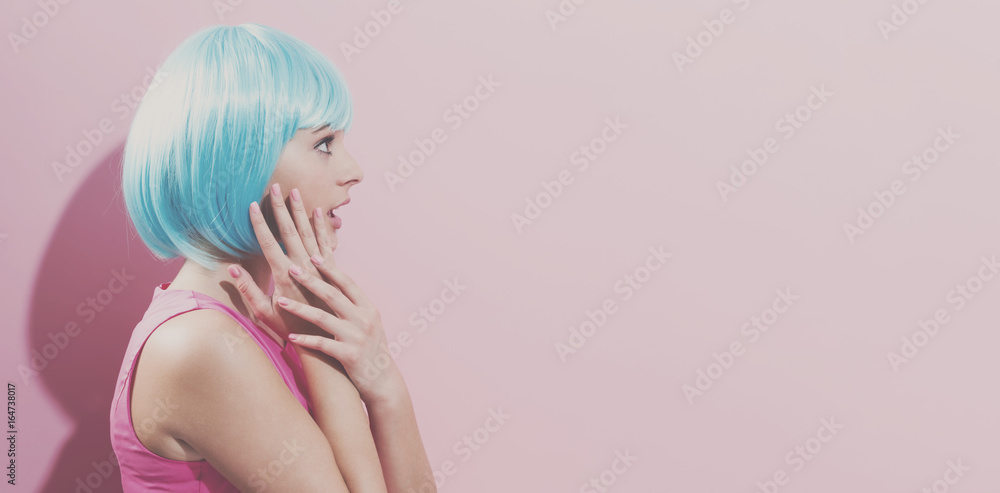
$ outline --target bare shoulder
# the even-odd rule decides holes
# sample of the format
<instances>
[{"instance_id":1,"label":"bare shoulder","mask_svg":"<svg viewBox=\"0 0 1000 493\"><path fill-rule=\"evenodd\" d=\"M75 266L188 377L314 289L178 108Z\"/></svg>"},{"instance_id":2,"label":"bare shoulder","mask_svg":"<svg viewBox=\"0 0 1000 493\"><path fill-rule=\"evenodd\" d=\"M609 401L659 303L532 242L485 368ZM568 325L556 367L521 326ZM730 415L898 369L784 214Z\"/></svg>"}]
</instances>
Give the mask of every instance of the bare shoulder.
<instances>
[{"instance_id":1,"label":"bare shoulder","mask_svg":"<svg viewBox=\"0 0 1000 493\"><path fill-rule=\"evenodd\" d=\"M180 388L188 393L226 391L226 381L248 377L258 379L271 374L280 381L280 376L264 352L247 333L239 322L221 311L206 308L195 310L178 315L166 321L151 334L143 350L143 357L153 369L150 373L160 378L161 390Z\"/></svg>"},{"instance_id":2,"label":"bare shoulder","mask_svg":"<svg viewBox=\"0 0 1000 493\"><path fill-rule=\"evenodd\" d=\"M140 396L139 384L145 385L145 394L134 402L146 408L133 407L133 420L147 418L155 430L151 437L176 456L159 455L178 460L206 460L241 491L272 489L276 491L348 491L328 440L308 412L294 396L263 350L236 320L217 310L201 309L176 316L159 327L150 337L139 365L145 365L136 375L136 397ZM281 474L271 474L274 464L281 466ZM157 415L157 399L165 406Z\"/></svg>"},{"instance_id":3,"label":"bare shoulder","mask_svg":"<svg viewBox=\"0 0 1000 493\"><path fill-rule=\"evenodd\" d=\"M219 350L229 353L234 352L237 346L242 346L244 342L250 342L253 347L253 341L239 322L219 310L204 308L179 314L164 322L153 333L147 341L144 352L150 349L165 356L187 360L180 362L194 363L188 359L216 355Z\"/></svg>"},{"instance_id":4,"label":"bare shoulder","mask_svg":"<svg viewBox=\"0 0 1000 493\"><path fill-rule=\"evenodd\" d=\"M237 387L227 384L239 379L279 377L266 356L236 320L224 313L213 309L197 309L177 315L162 323L149 337L141 350L134 374L131 407L133 426L140 441L151 451L165 458L176 460L199 460L203 458L192 446L179 437L191 433L190 423L208 424L208 420L202 420L187 411L198 408L191 403L198 400L225 401L238 398L232 391Z\"/></svg>"}]
</instances>

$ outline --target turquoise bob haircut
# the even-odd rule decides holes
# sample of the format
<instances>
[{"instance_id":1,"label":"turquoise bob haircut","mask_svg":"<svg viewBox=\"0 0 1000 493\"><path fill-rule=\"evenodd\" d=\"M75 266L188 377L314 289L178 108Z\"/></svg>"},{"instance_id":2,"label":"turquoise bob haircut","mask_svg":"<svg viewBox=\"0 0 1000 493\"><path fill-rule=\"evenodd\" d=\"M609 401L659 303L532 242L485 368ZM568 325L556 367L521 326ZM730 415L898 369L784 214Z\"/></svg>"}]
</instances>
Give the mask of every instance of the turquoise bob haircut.
<instances>
[{"instance_id":1,"label":"turquoise bob haircut","mask_svg":"<svg viewBox=\"0 0 1000 493\"><path fill-rule=\"evenodd\" d=\"M138 107L127 138L122 159L122 190L127 212L141 239L160 261L181 256L214 270L221 263L263 254L249 219L249 205L262 200L283 148L299 129L329 126L334 130L351 131L353 108L348 88L339 70L316 49L283 32L258 24L244 24L236 26L215 26L203 29L186 39L166 59Z\"/></svg>"}]
</instances>

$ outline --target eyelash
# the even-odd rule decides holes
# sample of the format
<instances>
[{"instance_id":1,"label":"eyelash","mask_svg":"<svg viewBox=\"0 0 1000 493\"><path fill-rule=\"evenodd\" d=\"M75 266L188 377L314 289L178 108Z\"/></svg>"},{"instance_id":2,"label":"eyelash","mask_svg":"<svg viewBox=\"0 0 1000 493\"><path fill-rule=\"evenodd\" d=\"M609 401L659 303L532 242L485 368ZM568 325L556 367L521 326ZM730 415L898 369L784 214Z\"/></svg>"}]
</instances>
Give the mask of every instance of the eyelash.
<instances>
[{"instance_id":1,"label":"eyelash","mask_svg":"<svg viewBox=\"0 0 1000 493\"><path fill-rule=\"evenodd\" d=\"M334 136L328 136L314 146L315 149L322 153L327 154L333 154L329 151L323 151L318 148L324 144L328 144L334 140ZM329 145L328 148L329 150Z\"/></svg>"}]
</instances>

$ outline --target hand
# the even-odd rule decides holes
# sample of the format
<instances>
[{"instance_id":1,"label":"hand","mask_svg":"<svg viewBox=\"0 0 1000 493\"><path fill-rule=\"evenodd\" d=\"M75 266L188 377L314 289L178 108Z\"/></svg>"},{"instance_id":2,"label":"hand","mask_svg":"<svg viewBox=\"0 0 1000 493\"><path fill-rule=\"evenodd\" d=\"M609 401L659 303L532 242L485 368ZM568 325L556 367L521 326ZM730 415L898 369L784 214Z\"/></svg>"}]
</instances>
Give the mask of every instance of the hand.
<instances>
[{"instance_id":1,"label":"hand","mask_svg":"<svg viewBox=\"0 0 1000 493\"><path fill-rule=\"evenodd\" d=\"M321 258L313 260L322 277L307 273L293 274L294 279L330 307L333 312L283 297L276 298L282 309L316 325L334 337L334 339L319 335L291 335L289 339L292 343L321 352L339 361L355 385L362 399L369 404L392 399L401 388L401 376L389 352L379 310L371 302L356 283L328 259Z\"/></svg>"},{"instance_id":2,"label":"hand","mask_svg":"<svg viewBox=\"0 0 1000 493\"><path fill-rule=\"evenodd\" d=\"M291 333L324 334L321 330L298 317L292 316L277 306L276 298L280 296L319 306L321 301L290 278L288 274L291 266L296 265L312 275L319 274L308 259L313 255L326 256L332 261L333 248L329 240L328 222L321 212L313 211L314 224L310 225L309 218L297 189L293 189L291 195L291 217L286 207L278 183L271 187L270 202L280 236L288 254L284 252L272 233L257 202L250 205L250 217L256 237L270 266L274 282L273 296L265 294L248 273L237 265L229 265L229 271L244 301L257 319L283 337Z\"/></svg>"}]
</instances>

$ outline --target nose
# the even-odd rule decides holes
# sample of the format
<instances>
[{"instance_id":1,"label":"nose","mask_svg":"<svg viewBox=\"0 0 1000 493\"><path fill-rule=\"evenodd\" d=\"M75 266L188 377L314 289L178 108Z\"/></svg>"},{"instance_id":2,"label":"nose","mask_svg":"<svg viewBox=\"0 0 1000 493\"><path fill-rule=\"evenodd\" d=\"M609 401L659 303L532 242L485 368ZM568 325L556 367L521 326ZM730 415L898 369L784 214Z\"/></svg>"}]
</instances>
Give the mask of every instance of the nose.
<instances>
[{"instance_id":1,"label":"nose","mask_svg":"<svg viewBox=\"0 0 1000 493\"><path fill-rule=\"evenodd\" d=\"M357 184L364 180L365 175L362 169L349 153L348 155L347 163L340 180L340 185L349 187Z\"/></svg>"}]
</instances>

